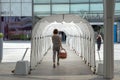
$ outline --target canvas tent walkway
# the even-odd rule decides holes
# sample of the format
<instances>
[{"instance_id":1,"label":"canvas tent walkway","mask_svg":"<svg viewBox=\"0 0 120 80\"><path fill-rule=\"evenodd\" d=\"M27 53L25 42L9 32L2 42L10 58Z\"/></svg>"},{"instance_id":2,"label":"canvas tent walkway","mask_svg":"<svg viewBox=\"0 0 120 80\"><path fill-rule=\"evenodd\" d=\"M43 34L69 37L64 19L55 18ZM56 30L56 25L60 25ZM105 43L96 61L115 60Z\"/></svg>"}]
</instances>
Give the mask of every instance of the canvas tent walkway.
<instances>
[{"instance_id":1,"label":"canvas tent walkway","mask_svg":"<svg viewBox=\"0 0 120 80\"><path fill-rule=\"evenodd\" d=\"M39 68L37 67L43 64L38 65L40 64L38 63L42 63L43 60L46 53L49 54L51 54L47 51L51 50L52 46L51 36L53 35L53 31L54 29L58 29L60 31L64 32L66 35L66 41L65 45L69 47L71 49L75 51L75 53L80 57L76 57L78 58L82 57L82 60L84 60L86 64L90 67L93 72L95 72L96 68L95 61L95 49L94 36L94 32L91 26L87 21L83 19L78 16L74 15L55 15L47 17L46 17L39 21L34 27L32 33L32 40L31 53L30 68L33 69ZM43 65L45 65L47 66L47 63ZM75 69L74 67L73 71ZM72 53L71 55L73 55ZM74 61L74 58L73 59ZM68 62L69 64L69 61ZM81 64L81 61L80 62Z\"/></svg>"}]
</instances>

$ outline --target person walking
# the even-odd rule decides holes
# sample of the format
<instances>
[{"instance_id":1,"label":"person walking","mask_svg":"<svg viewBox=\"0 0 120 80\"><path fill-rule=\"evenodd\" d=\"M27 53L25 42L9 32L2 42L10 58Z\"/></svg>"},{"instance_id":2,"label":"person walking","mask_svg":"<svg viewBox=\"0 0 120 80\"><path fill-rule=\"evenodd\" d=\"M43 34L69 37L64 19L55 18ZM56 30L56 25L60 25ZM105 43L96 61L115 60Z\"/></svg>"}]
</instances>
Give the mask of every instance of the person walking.
<instances>
[{"instance_id":1,"label":"person walking","mask_svg":"<svg viewBox=\"0 0 120 80\"><path fill-rule=\"evenodd\" d=\"M97 41L97 50L100 51L102 41L102 37L99 32L96 39Z\"/></svg>"},{"instance_id":2,"label":"person walking","mask_svg":"<svg viewBox=\"0 0 120 80\"><path fill-rule=\"evenodd\" d=\"M58 36L58 31L59 30L55 29L53 31L52 41L53 45L53 68L57 67L56 66L55 61L56 63L56 53L57 55L57 65L59 65L59 54L60 48L62 48L61 40L59 34Z\"/></svg>"}]
</instances>

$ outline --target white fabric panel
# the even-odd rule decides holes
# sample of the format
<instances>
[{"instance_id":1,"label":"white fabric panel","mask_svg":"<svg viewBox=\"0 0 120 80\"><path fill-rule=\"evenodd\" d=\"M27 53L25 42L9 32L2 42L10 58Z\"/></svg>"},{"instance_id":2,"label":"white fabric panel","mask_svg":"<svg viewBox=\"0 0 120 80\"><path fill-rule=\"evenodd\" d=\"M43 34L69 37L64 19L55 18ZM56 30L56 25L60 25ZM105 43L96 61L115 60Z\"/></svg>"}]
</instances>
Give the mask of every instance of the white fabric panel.
<instances>
[{"instance_id":1,"label":"white fabric panel","mask_svg":"<svg viewBox=\"0 0 120 80\"><path fill-rule=\"evenodd\" d=\"M30 64L30 68L33 69L34 69L37 64L36 61L36 42L35 37L33 40L32 38L32 42L31 51L32 49L31 53Z\"/></svg>"},{"instance_id":2,"label":"white fabric panel","mask_svg":"<svg viewBox=\"0 0 120 80\"><path fill-rule=\"evenodd\" d=\"M38 44L38 60L39 62L42 57L41 54L41 43L42 43L39 37Z\"/></svg>"},{"instance_id":3,"label":"white fabric panel","mask_svg":"<svg viewBox=\"0 0 120 80\"><path fill-rule=\"evenodd\" d=\"M73 21L74 23L78 23L83 19L79 17L81 16L76 15L72 16L74 15L71 15L67 14L69 15L64 15L64 21L67 22L72 22Z\"/></svg>"}]
</instances>

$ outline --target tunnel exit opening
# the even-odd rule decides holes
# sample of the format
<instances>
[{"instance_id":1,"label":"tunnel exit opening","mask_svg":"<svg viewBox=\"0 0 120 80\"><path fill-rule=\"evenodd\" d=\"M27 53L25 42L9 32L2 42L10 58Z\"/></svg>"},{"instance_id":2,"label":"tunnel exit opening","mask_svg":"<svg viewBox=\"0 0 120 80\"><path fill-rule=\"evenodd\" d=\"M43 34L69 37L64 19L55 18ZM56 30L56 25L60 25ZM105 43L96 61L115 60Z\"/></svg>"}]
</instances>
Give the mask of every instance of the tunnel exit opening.
<instances>
[{"instance_id":1,"label":"tunnel exit opening","mask_svg":"<svg viewBox=\"0 0 120 80\"><path fill-rule=\"evenodd\" d=\"M59 31L59 34L62 42L66 42L66 38L67 36L66 35L63 31Z\"/></svg>"}]
</instances>

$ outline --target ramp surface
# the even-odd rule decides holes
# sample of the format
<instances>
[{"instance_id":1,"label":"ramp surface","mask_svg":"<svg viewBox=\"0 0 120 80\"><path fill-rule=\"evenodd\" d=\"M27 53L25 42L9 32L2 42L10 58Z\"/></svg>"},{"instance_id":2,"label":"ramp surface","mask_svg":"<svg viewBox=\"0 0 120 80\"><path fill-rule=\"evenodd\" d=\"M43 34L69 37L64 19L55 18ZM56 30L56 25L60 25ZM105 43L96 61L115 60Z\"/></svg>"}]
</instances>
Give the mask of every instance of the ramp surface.
<instances>
[{"instance_id":1,"label":"ramp surface","mask_svg":"<svg viewBox=\"0 0 120 80\"><path fill-rule=\"evenodd\" d=\"M44 58L41 64L39 64L36 68L36 69L31 72L32 74L30 75L34 75L47 76L64 76L79 75L91 75L93 74L89 67L88 68L87 64L85 64L83 60L80 60L82 59L78 56L76 54L74 51L69 49L69 47L67 47L64 43L63 47L66 49L67 53L67 58L65 59L60 59L60 64L58 67L56 64L56 68L53 68L52 56L53 54L52 49L48 51L48 52Z\"/></svg>"}]
</instances>

